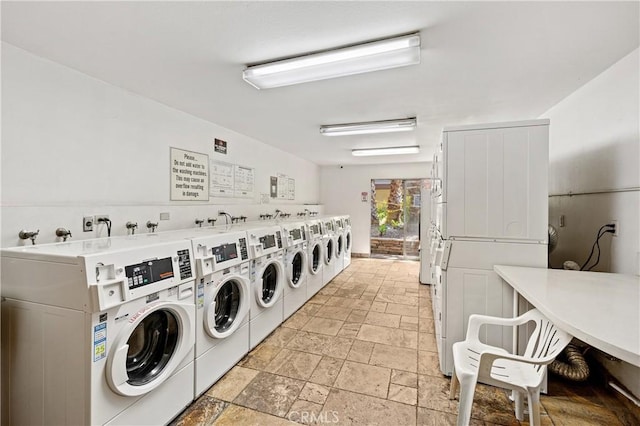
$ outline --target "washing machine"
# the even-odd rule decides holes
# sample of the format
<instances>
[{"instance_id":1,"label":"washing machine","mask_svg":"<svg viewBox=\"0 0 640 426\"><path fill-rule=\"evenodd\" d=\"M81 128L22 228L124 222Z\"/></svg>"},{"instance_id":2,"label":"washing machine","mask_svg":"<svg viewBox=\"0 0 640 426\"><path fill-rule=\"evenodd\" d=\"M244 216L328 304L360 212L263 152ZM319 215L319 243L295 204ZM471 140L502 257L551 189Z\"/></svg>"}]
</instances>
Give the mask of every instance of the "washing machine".
<instances>
[{"instance_id":1,"label":"washing machine","mask_svg":"<svg viewBox=\"0 0 640 426\"><path fill-rule=\"evenodd\" d=\"M342 216L344 226L343 231L344 240L343 261L344 263L343 270L347 268L351 263L352 238L351 221L350 216L346 215L347 216Z\"/></svg>"},{"instance_id":2,"label":"washing machine","mask_svg":"<svg viewBox=\"0 0 640 426\"><path fill-rule=\"evenodd\" d=\"M251 282L249 254L246 231L238 231L212 230L210 235L201 235L191 239L196 267L196 316L197 322L195 348L195 393L196 397L203 393L249 352L249 315L251 303Z\"/></svg>"},{"instance_id":3,"label":"washing machine","mask_svg":"<svg viewBox=\"0 0 640 426\"><path fill-rule=\"evenodd\" d=\"M335 223L333 217L324 217L320 219L322 228L323 236L323 286L332 280L337 274L336 249L337 241L335 229Z\"/></svg>"},{"instance_id":4,"label":"washing machine","mask_svg":"<svg viewBox=\"0 0 640 426\"><path fill-rule=\"evenodd\" d=\"M166 424L193 401L195 324L194 279L191 244L187 241L163 242L132 236L19 247L2 250L2 336L3 424L117 425Z\"/></svg>"},{"instance_id":5,"label":"washing machine","mask_svg":"<svg viewBox=\"0 0 640 426\"><path fill-rule=\"evenodd\" d=\"M308 300L307 289L308 263L308 246L306 234L306 226L304 222L283 222L281 225L285 250L286 285L284 286L283 303L283 317L286 319L298 310Z\"/></svg>"},{"instance_id":6,"label":"washing machine","mask_svg":"<svg viewBox=\"0 0 640 426\"><path fill-rule=\"evenodd\" d=\"M344 268L345 235L344 232L345 227L343 217L341 216L334 216L335 236L335 250L336 274L339 274Z\"/></svg>"},{"instance_id":7,"label":"washing machine","mask_svg":"<svg viewBox=\"0 0 640 426\"><path fill-rule=\"evenodd\" d=\"M251 297L249 326L250 348L251 350L283 322L283 291L286 274L282 233L281 226L257 223L246 224L249 250L251 261L250 275Z\"/></svg>"},{"instance_id":8,"label":"washing machine","mask_svg":"<svg viewBox=\"0 0 640 426\"><path fill-rule=\"evenodd\" d=\"M308 248L307 255L308 264L307 289L307 298L309 299L319 291L323 287L324 245L322 227L322 222L319 220L309 220L304 223L306 224Z\"/></svg>"}]
</instances>

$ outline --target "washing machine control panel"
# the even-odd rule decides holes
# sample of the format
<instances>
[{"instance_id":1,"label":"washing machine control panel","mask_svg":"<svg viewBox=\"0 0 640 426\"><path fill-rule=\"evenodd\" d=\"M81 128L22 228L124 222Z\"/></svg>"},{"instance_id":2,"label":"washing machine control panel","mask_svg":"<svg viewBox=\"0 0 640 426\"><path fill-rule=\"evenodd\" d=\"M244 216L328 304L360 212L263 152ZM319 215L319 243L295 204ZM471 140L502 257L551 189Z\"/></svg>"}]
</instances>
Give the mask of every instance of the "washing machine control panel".
<instances>
[{"instance_id":1,"label":"washing machine control panel","mask_svg":"<svg viewBox=\"0 0 640 426\"><path fill-rule=\"evenodd\" d=\"M317 235L321 234L320 225L318 224L313 224L309 226L310 232L313 236L317 236Z\"/></svg>"},{"instance_id":2,"label":"washing machine control panel","mask_svg":"<svg viewBox=\"0 0 640 426\"><path fill-rule=\"evenodd\" d=\"M278 249L282 248L282 240L281 233L282 232L278 231L273 234L266 234L260 237L259 236L259 241L263 248L264 249L269 249L277 246Z\"/></svg>"},{"instance_id":3,"label":"washing machine control panel","mask_svg":"<svg viewBox=\"0 0 640 426\"><path fill-rule=\"evenodd\" d=\"M171 256L166 258L146 261L138 264L126 266L125 269L125 273L127 277L129 289L133 289L154 283L166 279L174 277L173 264Z\"/></svg>"},{"instance_id":4,"label":"washing machine control panel","mask_svg":"<svg viewBox=\"0 0 640 426\"><path fill-rule=\"evenodd\" d=\"M294 241L305 240L306 240L306 237L304 231L304 227L299 227L301 228L296 227L296 228L289 230L290 234Z\"/></svg>"},{"instance_id":5,"label":"washing machine control panel","mask_svg":"<svg viewBox=\"0 0 640 426\"><path fill-rule=\"evenodd\" d=\"M212 254L216 262L219 263L238 258L237 245L234 243L230 243L228 244L223 244L212 248Z\"/></svg>"}]
</instances>

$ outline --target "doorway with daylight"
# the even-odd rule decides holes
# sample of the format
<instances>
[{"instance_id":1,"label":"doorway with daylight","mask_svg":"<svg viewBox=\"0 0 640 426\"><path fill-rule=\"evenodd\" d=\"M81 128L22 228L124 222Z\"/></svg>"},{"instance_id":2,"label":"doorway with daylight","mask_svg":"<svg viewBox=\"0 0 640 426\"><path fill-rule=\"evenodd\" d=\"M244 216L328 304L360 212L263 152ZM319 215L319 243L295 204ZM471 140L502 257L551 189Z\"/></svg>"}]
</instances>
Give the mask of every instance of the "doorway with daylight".
<instances>
[{"instance_id":1,"label":"doorway with daylight","mask_svg":"<svg viewBox=\"0 0 640 426\"><path fill-rule=\"evenodd\" d=\"M371 257L411 260L419 260L422 197L428 197L428 188L430 181L426 179L371 179L371 214L370 253ZM428 210L423 214L428 215Z\"/></svg>"}]
</instances>

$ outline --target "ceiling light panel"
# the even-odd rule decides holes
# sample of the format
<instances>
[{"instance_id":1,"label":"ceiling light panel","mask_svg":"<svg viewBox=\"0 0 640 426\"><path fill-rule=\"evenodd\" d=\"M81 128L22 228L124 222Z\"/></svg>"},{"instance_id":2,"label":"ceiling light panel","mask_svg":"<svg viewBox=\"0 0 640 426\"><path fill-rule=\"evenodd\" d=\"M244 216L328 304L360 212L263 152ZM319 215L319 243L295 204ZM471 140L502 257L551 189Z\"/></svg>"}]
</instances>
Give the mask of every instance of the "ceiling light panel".
<instances>
[{"instance_id":1,"label":"ceiling light panel","mask_svg":"<svg viewBox=\"0 0 640 426\"><path fill-rule=\"evenodd\" d=\"M411 65L420 63L420 36L418 32L408 35L332 50L326 51L249 67L243 71L243 79L253 86L259 89L265 89L321 80Z\"/></svg>"},{"instance_id":2,"label":"ceiling light panel","mask_svg":"<svg viewBox=\"0 0 640 426\"><path fill-rule=\"evenodd\" d=\"M331 125L325 125L320 127L320 134L327 136L342 136L380 133L401 132L414 130L416 126L416 118L414 118L368 122Z\"/></svg>"},{"instance_id":3,"label":"ceiling light panel","mask_svg":"<svg viewBox=\"0 0 640 426\"><path fill-rule=\"evenodd\" d=\"M389 147L383 148L361 149L356 149L352 150L352 156L373 156L390 155L413 154L419 154L419 146L406 146L404 147Z\"/></svg>"}]
</instances>

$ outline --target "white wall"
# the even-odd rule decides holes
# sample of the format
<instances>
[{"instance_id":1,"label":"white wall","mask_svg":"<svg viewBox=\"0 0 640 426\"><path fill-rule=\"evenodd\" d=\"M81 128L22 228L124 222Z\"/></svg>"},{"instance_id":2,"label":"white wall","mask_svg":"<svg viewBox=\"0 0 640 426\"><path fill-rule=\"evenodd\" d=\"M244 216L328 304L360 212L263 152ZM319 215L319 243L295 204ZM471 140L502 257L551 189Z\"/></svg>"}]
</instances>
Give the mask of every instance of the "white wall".
<instances>
[{"instance_id":1,"label":"white wall","mask_svg":"<svg viewBox=\"0 0 640 426\"><path fill-rule=\"evenodd\" d=\"M601 264L595 270L640 275L639 223L640 219L640 117L640 89L639 50L637 49L545 113L542 117L550 118L550 200L549 205L550 223L557 227L560 238L558 247L551 257L553 267L561 267L563 260L572 259L581 263L587 258L599 227L613 219L618 220L619 237L603 236ZM634 394L640 397L640 369L623 362L611 362L599 357L610 373ZM601 191L601 194L567 196L562 194ZM559 216L564 214L566 226L559 228ZM603 287L603 298L608 290ZM625 189L629 192L611 192Z\"/></svg>"},{"instance_id":2,"label":"white wall","mask_svg":"<svg viewBox=\"0 0 640 426\"><path fill-rule=\"evenodd\" d=\"M194 226L195 218L217 217L217 210L223 209L234 215L245 215L255 219L261 213L273 213L276 208L294 215L305 208L319 211L319 166L245 136L103 82L2 42L2 228L1 247L25 244L17 235L20 229L40 230L37 243L55 242L56 227L71 229L74 240L106 236L104 226L97 227L95 232L82 233L82 215L108 214L113 222L112 235L125 235L127 221L138 222L140 232L146 232L146 220L158 221L160 212L170 212L171 220L160 222L159 231ZM217 160L253 167L256 173L256 196L252 199L213 198L202 202L170 202L169 146L204 153ZM260 204L260 194L269 194L269 177L280 173L295 178L296 200ZM228 141L229 155L213 154L214 137ZM234 102L227 98L220 102Z\"/></svg>"},{"instance_id":3,"label":"white wall","mask_svg":"<svg viewBox=\"0 0 640 426\"><path fill-rule=\"evenodd\" d=\"M320 178L322 183L321 198L326 214L346 214L351 215L353 244L351 253L370 255L370 192L372 179L415 179L428 178L431 165L429 161L419 163L412 163L377 165L349 166L325 166L320 168ZM361 202L361 192L368 192L368 202Z\"/></svg>"},{"instance_id":4,"label":"white wall","mask_svg":"<svg viewBox=\"0 0 640 426\"><path fill-rule=\"evenodd\" d=\"M587 258L599 227L613 220L618 220L619 237L604 236L601 261L597 270L631 274L639 274L639 254L640 158L640 97L639 49L637 49L541 116L550 118L550 222L558 229L560 236L558 248L552 255L552 263L558 267L568 258L581 263ZM568 196L561 194L606 191L602 194ZM559 216L564 214L566 226L559 228ZM608 192L622 189L632 189L628 192Z\"/></svg>"}]
</instances>

